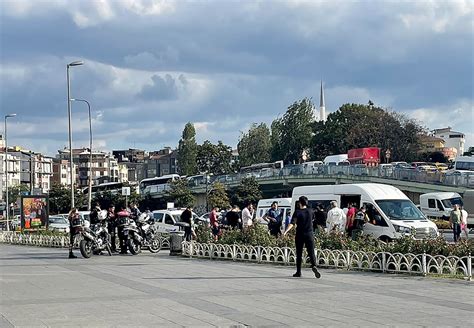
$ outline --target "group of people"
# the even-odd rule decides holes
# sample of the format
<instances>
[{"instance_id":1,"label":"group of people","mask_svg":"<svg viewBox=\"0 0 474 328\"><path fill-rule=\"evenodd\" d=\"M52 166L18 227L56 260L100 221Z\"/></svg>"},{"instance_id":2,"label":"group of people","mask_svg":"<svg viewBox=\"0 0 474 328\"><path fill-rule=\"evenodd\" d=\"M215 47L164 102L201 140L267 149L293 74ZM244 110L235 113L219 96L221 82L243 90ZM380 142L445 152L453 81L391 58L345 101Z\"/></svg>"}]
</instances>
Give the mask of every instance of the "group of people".
<instances>
[{"instance_id":1,"label":"group of people","mask_svg":"<svg viewBox=\"0 0 474 328\"><path fill-rule=\"evenodd\" d=\"M467 222L468 214L466 210L462 206L458 204L454 204L453 209L450 213L450 217L449 219L450 225L453 230L453 238L455 242L459 241L461 237L461 233L464 232L467 240L469 237L469 230Z\"/></svg>"},{"instance_id":2,"label":"group of people","mask_svg":"<svg viewBox=\"0 0 474 328\"><path fill-rule=\"evenodd\" d=\"M120 253L125 255L127 251L126 237L123 232L125 224L122 224L129 218L135 220L139 217L141 213L137 205L138 204L131 204L130 208L122 207L117 211L115 210L115 206L111 205L109 207L103 223L107 224L107 228L111 238L111 248L112 252L119 252L116 248L116 238L119 237ZM82 225L79 214L76 208L72 208L68 215L70 230L69 258L77 258L73 252L74 237L77 232L78 227ZM91 210L89 219L91 224L95 224L102 223L100 219L100 214L102 210L99 203L96 203L94 208Z\"/></svg>"}]
</instances>

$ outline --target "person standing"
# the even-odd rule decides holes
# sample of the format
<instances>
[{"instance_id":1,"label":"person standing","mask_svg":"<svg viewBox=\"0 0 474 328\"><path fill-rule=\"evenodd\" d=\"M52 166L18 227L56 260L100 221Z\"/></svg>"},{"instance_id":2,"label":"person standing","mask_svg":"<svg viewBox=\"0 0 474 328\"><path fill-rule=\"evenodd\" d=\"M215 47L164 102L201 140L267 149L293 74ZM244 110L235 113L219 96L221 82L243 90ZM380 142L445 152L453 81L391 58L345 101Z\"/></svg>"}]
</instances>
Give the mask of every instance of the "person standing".
<instances>
[{"instance_id":1,"label":"person standing","mask_svg":"<svg viewBox=\"0 0 474 328\"><path fill-rule=\"evenodd\" d=\"M115 217L116 219L115 212L115 207L112 205L110 205L107 212L107 225L108 231L111 237L111 251L113 252L117 252L116 247L116 222Z\"/></svg>"},{"instance_id":2,"label":"person standing","mask_svg":"<svg viewBox=\"0 0 474 328\"><path fill-rule=\"evenodd\" d=\"M271 206L271 207L267 212L264 217L265 221L267 221L270 234L276 237L278 237L281 233L281 227L283 219L282 217L283 213L278 209L278 202L274 201Z\"/></svg>"},{"instance_id":3,"label":"person standing","mask_svg":"<svg viewBox=\"0 0 474 328\"><path fill-rule=\"evenodd\" d=\"M301 196L298 203L299 207L294 212L291 223L286 229L283 235L284 237L296 224L296 233L295 237L296 251L296 268L297 270L293 277L302 277L301 271L303 247L306 246L307 251L311 264L311 268L316 278L320 278L320 274L316 267L316 262L314 250L314 236L312 223L314 214L313 210L308 208L308 200L306 196Z\"/></svg>"},{"instance_id":4,"label":"person standing","mask_svg":"<svg viewBox=\"0 0 474 328\"><path fill-rule=\"evenodd\" d=\"M467 240L469 239L469 230L467 222L468 222L468 213L464 208L462 205L460 212L461 210L461 232L464 232Z\"/></svg>"},{"instance_id":5,"label":"person standing","mask_svg":"<svg viewBox=\"0 0 474 328\"><path fill-rule=\"evenodd\" d=\"M453 209L450 214L450 218L449 220L451 227L453 230L453 234L454 242L456 242L459 240L461 232L461 211L459 210L459 206L460 205L456 204L453 207Z\"/></svg>"},{"instance_id":6,"label":"person standing","mask_svg":"<svg viewBox=\"0 0 474 328\"><path fill-rule=\"evenodd\" d=\"M327 216L326 212L325 212L322 204L317 204L316 209L314 213L313 228L317 235L326 230L326 226Z\"/></svg>"},{"instance_id":7,"label":"person standing","mask_svg":"<svg viewBox=\"0 0 474 328\"><path fill-rule=\"evenodd\" d=\"M346 213L347 218L346 223L346 227L345 227L348 234L348 236L352 236L352 232L354 224L354 220L357 210L353 203L349 203L348 208L347 215Z\"/></svg>"},{"instance_id":8,"label":"person standing","mask_svg":"<svg viewBox=\"0 0 474 328\"><path fill-rule=\"evenodd\" d=\"M219 208L216 206L214 206L209 216L211 228L212 233L214 237L214 240L216 241L218 240L219 230L218 214Z\"/></svg>"},{"instance_id":9,"label":"person standing","mask_svg":"<svg viewBox=\"0 0 474 328\"><path fill-rule=\"evenodd\" d=\"M101 211L100 204L98 203L96 203L94 208L91 211L89 216L90 222L91 224L95 224L99 223L99 214Z\"/></svg>"},{"instance_id":10,"label":"person standing","mask_svg":"<svg viewBox=\"0 0 474 328\"><path fill-rule=\"evenodd\" d=\"M229 226L233 229L237 229L239 225L240 216L239 215L239 209L237 205L234 205L231 211L228 211L226 214L227 222Z\"/></svg>"},{"instance_id":11,"label":"person standing","mask_svg":"<svg viewBox=\"0 0 474 328\"><path fill-rule=\"evenodd\" d=\"M123 206L117 214L118 235L120 243L120 254L127 254L127 237L124 233L124 229L130 217L130 214Z\"/></svg>"},{"instance_id":12,"label":"person standing","mask_svg":"<svg viewBox=\"0 0 474 328\"><path fill-rule=\"evenodd\" d=\"M353 220L353 224L350 236L352 240L356 240L363 232L363 228L365 224L369 221L369 219L366 213L366 209L363 205L355 215Z\"/></svg>"},{"instance_id":13,"label":"person standing","mask_svg":"<svg viewBox=\"0 0 474 328\"><path fill-rule=\"evenodd\" d=\"M242 223L243 229L247 229L248 227L252 226L253 222L253 205L250 203L248 203L246 207L242 210Z\"/></svg>"},{"instance_id":14,"label":"person standing","mask_svg":"<svg viewBox=\"0 0 474 328\"><path fill-rule=\"evenodd\" d=\"M184 235L184 239L187 241L191 241L192 237L193 220L192 217L192 206L188 206L183 212L180 217L181 218L181 222L189 224L184 229L185 234Z\"/></svg>"},{"instance_id":15,"label":"person standing","mask_svg":"<svg viewBox=\"0 0 474 328\"><path fill-rule=\"evenodd\" d=\"M335 231L344 233L345 230L346 216L342 209L338 208L338 204L335 200L330 202L331 208L327 215L327 224L328 232Z\"/></svg>"},{"instance_id":16,"label":"person standing","mask_svg":"<svg viewBox=\"0 0 474 328\"><path fill-rule=\"evenodd\" d=\"M75 226L77 226L79 222L77 221L80 220L79 215L76 208L72 208L68 215L70 231L69 232L69 254L68 258L70 259L77 258L73 253L74 240L75 230Z\"/></svg>"}]
</instances>

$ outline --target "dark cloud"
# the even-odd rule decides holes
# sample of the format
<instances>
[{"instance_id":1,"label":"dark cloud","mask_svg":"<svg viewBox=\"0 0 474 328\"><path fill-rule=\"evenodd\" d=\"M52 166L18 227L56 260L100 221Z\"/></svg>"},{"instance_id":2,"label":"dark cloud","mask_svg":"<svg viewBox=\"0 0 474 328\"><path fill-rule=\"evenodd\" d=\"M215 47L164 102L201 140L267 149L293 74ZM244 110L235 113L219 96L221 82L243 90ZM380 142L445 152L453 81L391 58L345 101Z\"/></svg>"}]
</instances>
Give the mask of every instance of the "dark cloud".
<instances>
[{"instance_id":1,"label":"dark cloud","mask_svg":"<svg viewBox=\"0 0 474 328\"><path fill-rule=\"evenodd\" d=\"M151 77L152 81L152 85L145 85L142 89L138 96L143 99L148 100L173 100L177 99L178 93L178 88L175 79L171 75L167 74L163 77L158 75L154 75Z\"/></svg>"}]
</instances>

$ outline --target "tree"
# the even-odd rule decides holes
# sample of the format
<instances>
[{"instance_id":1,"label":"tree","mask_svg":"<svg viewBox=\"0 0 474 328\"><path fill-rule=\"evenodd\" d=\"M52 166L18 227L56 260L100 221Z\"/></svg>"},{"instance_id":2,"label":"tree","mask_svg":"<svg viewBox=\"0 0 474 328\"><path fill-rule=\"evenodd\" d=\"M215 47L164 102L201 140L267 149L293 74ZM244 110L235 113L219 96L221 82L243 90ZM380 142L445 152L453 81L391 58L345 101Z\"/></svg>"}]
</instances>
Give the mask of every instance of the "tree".
<instances>
[{"instance_id":1,"label":"tree","mask_svg":"<svg viewBox=\"0 0 474 328\"><path fill-rule=\"evenodd\" d=\"M220 209L224 209L230 206L229 199L229 198L226 192L224 184L220 183L221 182L217 182L212 185L212 189L209 193L207 202L209 208L212 208L216 206L220 208Z\"/></svg>"},{"instance_id":2,"label":"tree","mask_svg":"<svg viewBox=\"0 0 474 328\"><path fill-rule=\"evenodd\" d=\"M240 166L248 166L253 164L269 162L271 158L271 138L270 131L265 123L256 124L254 122L247 133L242 133L237 147L239 154Z\"/></svg>"},{"instance_id":3,"label":"tree","mask_svg":"<svg viewBox=\"0 0 474 328\"><path fill-rule=\"evenodd\" d=\"M24 184L19 184L21 185L12 186L8 188L8 193L9 203L16 203L19 199L22 193L29 191L29 190L28 186Z\"/></svg>"},{"instance_id":4,"label":"tree","mask_svg":"<svg viewBox=\"0 0 474 328\"><path fill-rule=\"evenodd\" d=\"M48 194L49 198L49 212L53 214L66 213L70 212L71 200L71 192L69 187L63 185L57 184L53 184L50 189ZM76 190L74 194L76 208L81 209L86 203L86 197L80 190Z\"/></svg>"},{"instance_id":5,"label":"tree","mask_svg":"<svg viewBox=\"0 0 474 328\"><path fill-rule=\"evenodd\" d=\"M196 162L197 156L197 144L195 138L196 134L194 126L192 123L188 122L185 126L182 135L182 137L179 142L178 151L178 155L177 159L178 163L178 171L180 175L187 175L185 176L193 175L197 173L197 166Z\"/></svg>"},{"instance_id":6,"label":"tree","mask_svg":"<svg viewBox=\"0 0 474 328\"><path fill-rule=\"evenodd\" d=\"M243 178L233 193L231 197L232 203L236 204L242 208L249 202L255 203L262 198L262 194L258 183L254 176L247 178Z\"/></svg>"},{"instance_id":7,"label":"tree","mask_svg":"<svg viewBox=\"0 0 474 328\"><path fill-rule=\"evenodd\" d=\"M404 161L412 161L416 159L420 146L420 136L425 130L416 122L399 113L391 112L369 103L368 105L354 104L345 104L339 108L336 112L329 114L326 122L316 122L313 126L313 135L311 145L311 156L315 159L322 159L329 155L347 153L348 149L367 147L379 147L383 151L390 149L393 161L403 160Z\"/></svg>"},{"instance_id":8,"label":"tree","mask_svg":"<svg viewBox=\"0 0 474 328\"><path fill-rule=\"evenodd\" d=\"M313 105L310 99L305 98L299 102L296 102L291 105L281 119L274 120L272 124L272 157L273 161L282 160L286 162L298 162L304 150L306 150L310 147L312 132L312 125L314 121L313 114Z\"/></svg>"},{"instance_id":9,"label":"tree","mask_svg":"<svg viewBox=\"0 0 474 328\"><path fill-rule=\"evenodd\" d=\"M172 180L170 189L167 193L167 197L170 201L174 202L176 207L184 207L193 206L195 202L195 198L190 189L188 185L186 180L182 179L178 179L173 181Z\"/></svg>"},{"instance_id":10,"label":"tree","mask_svg":"<svg viewBox=\"0 0 474 328\"><path fill-rule=\"evenodd\" d=\"M207 172L216 175L226 174L232 172L231 164L232 154L232 148L222 143L220 140L217 145L212 144L210 141L206 140L203 144L198 146L197 153L197 167L200 172Z\"/></svg>"}]
</instances>

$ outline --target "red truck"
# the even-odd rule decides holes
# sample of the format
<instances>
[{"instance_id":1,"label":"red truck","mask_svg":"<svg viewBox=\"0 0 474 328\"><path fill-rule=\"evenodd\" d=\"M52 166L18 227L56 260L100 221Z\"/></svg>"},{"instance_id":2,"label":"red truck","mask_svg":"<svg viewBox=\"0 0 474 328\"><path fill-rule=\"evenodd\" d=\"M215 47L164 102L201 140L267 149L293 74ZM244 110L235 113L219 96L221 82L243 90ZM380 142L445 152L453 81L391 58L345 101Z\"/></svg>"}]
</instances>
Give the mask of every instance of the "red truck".
<instances>
[{"instance_id":1,"label":"red truck","mask_svg":"<svg viewBox=\"0 0 474 328\"><path fill-rule=\"evenodd\" d=\"M362 148L352 149L348 151L348 161L352 164L364 164L367 166L378 166L380 162L380 148L376 147L368 147Z\"/></svg>"}]
</instances>

